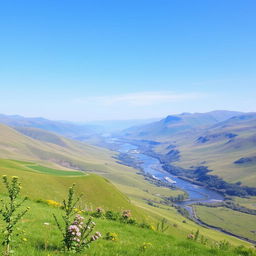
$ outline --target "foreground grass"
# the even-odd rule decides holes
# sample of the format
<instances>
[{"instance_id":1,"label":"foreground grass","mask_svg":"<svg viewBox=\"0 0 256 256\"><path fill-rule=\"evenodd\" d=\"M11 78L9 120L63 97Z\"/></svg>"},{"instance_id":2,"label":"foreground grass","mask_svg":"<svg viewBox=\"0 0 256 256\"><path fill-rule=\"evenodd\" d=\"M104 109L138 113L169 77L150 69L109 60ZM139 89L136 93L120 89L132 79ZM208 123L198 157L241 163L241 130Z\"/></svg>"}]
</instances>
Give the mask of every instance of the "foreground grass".
<instances>
[{"instance_id":1,"label":"foreground grass","mask_svg":"<svg viewBox=\"0 0 256 256\"><path fill-rule=\"evenodd\" d=\"M234 234L254 240L256 240L256 216L254 215L247 214L236 211L223 207L217 207L195 206L196 212L198 217L204 222L210 225L221 228Z\"/></svg>"},{"instance_id":2,"label":"foreground grass","mask_svg":"<svg viewBox=\"0 0 256 256\"><path fill-rule=\"evenodd\" d=\"M137 189L137 186L141 188L142 184L139 180L136 186L123 188L124 191L130 191L129 198L118 190L118 189L105 179L97 175L89 173L85 174L83 173L79 176L74 176L72 171L65 172L65 176L56 174L58 170L46 167L42 169L39 167L41 171L30 168L40 166L29 162L25 162L13 160L8 160L0 159L0 175L19 176L23 188L22 195L27 196L33 200L43 199L44 200L54 200L62 203L62 199L66 196L67 188L76 182L76 188L77 194L83 193L84 195L80 205L81 209L94 209L99 206L106 210L110 209L116 211L120 211L128 209L132 211L133 216L140 222L144 221L150 224L154 225L163 218L167 219L171 225L177 225L178 228L166 230L172 236L183 238L192 231L199 229L201 233L210 240L220 241L221 240L227 240L232 244L237 246L242 244L248 247L248 243L214 230L204 228L191 221L187 220L183 224L184 217L180 215L174 207L166 206L158 204L158 207L152 207L144 201L150 197L157 197L158 192L165 196L176 191L165 188L161 188L148 184L147 190ZM0 186L0 193L6 193L2 186ZM124 178L130 177L127 173ZM45 173L46 170L52 173ZM136 175L140 178L142 176Z\"/></svg>"},{"instance_id":3,"label":"foreground grass","mask_svg":"<svg viewBox=\"0 0 256 256\"><path fill-rule=\"evenodd\" d=\"M95 219L96 225L95 230L99 231L103 234L103 238L92 244L90 249L79 255L111 256L116 255L127 255L134 256L139 255L162 256L166 255L175 256L190 256L195 255L199 256L222 255L231 256L240 255L256 255L252 252L248 254L247 249L236 249L232 247L217 249L212 241L207 245L203 245L198 242L187 240L185 236L180 238L147 229L138 228L138 227L104 219ZM57 208L40 203L29 201L25 203L31 206L30 210L19 226L25 232L15 244L14 251L16 256L33 255L69 255L69 254L61 253L60 249L61 245L61 237L53 220L52 214L61 215L61 209ZM107 232L112 232L116 233L118 237L117 241L110 241L103 239ZM143 251L142 246L146 242L146 247ZM247 254L241 254L241 251L246 251ZM48 222L50 225L43 224Z\"/></svg>"}]
</instances>

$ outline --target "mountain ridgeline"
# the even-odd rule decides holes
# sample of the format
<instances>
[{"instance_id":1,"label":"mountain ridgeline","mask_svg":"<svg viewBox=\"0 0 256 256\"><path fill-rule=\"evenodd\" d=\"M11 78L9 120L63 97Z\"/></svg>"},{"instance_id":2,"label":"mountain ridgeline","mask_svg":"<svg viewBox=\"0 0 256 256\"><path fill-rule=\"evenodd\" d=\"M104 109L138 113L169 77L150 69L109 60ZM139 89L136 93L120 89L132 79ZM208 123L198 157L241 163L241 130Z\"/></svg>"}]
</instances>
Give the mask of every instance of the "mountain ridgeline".
<instances>
[{"instance_id":1,"label":"mountain ridgeline","mask_svg":"<svg viewBox=\"0 0 256 256\"><path fill-rule=\"evenodd\" d=\"M207 174L217 178L228 183L237 184L256 188L256 113L245 113L230 111L214 111L207 113L185 113L178 115L169 116L159 121L142 126L134 127L124 130L119 136L128 140L143 141L154 141L158 143L154 146L150 146L151 150L167 164L171 164L177 168L183 168L187 170L187 176L191 176L192 170L195 170L202 166L207 169Z\"/></svg>"}]
</instances>

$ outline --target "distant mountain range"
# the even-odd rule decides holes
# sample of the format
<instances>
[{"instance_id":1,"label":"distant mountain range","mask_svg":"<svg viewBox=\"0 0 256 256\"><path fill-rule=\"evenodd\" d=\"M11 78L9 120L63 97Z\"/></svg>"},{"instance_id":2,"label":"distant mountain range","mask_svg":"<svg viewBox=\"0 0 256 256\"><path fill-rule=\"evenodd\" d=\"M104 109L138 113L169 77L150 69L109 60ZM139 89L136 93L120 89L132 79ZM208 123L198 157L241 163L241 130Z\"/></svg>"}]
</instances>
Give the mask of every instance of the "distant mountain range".
<instances>
[{"instance_id":1,"label":"distant mountain range","mask_svg":"<svg viewBox=\"0 0 256 256\"><path fill-rule=\"evenodd\" d=\"M205 166L212 170L211 174L216 175L229 182L241 182L245 185L256 186L256 113L245 113L229 111L215 111L206 113L195 113L193 114L185 113L178 115L168 116L160 121L141 126L131 128L124 130L120 136L132 140L150 140L160 142L154 149L157 153L166 155L174 165L186 168L193 168L196 166Z\"/></svg>"},{"instance_id":2,"label":"distant mountain range","mask_svg":"<svg viewBox=\"0 0 256 256\"><path fill-rule=\"evenodd\" d=\"M0 114L0 123L10 126L20 131L25 132L26 128L37 128L41 129L61 135L66 137L83 141L91 137L99 134L120 131L131 126L140 125L151 122L156 121L156 119L134 120L118 120L108 121L110 120L102 121L97 121L85 123L79 123L64 121L59 121L51 120L39 117L30 118L17 115L8 115Z\"/></svg>"},{"instance_id":3,"label":"distant mountain range","mask_svg":"<svg viewBox=\"0 0 256 256\"><path fill-rule=\"evenodd\" d=\"M195 130L213 125L226 120L230 118L242 114L240 112L220 110L218 111L214 111L206 113L184 113L177 115L170 115L163 119L159 121L140 126L137 126L126 129L122 132L122 136L130 138L137 138L142 139L140 138L148 139L159 140L167 138L174 135L179 133L188 131Z\"/></svg>"},{"instance_id":4,"label":"distant mountain range","mask_svg":"<svg viewBox=\"0 0 256 256\"><path fill-rule=\"evenodd\" d=\"M229 182L241 182L246 185L256 186L256 113L245 113L233 111L218 110L206 113L184 113L177 115L170 115L163 119L157 121L153 120L139 120L117 121L111 125L111 121L105 121L86 124L81 124L59 121L53 121L42 118L27 118L20 116L12 116L0 115L0 122L10 127L1 126L0 149L0 155L2 158L25 159L34 159L51 161L58 165L74 168L82 168L87 165L84 156L86 154L95 154L90 157L90 163L97 162L102 154L92 146L66 139L69 138L92 143L100 146L104 139L100 136L110 131L115 131L115 135L129 140L147 140L159 142L152 146L156 152L167 156L172 164L186 168L203 165L212 170L211 174L217 175L225 180ZM118 131L124 127L123 131ZM127 128L130 125L134 126Z\"/></svg>"}]
</instances>

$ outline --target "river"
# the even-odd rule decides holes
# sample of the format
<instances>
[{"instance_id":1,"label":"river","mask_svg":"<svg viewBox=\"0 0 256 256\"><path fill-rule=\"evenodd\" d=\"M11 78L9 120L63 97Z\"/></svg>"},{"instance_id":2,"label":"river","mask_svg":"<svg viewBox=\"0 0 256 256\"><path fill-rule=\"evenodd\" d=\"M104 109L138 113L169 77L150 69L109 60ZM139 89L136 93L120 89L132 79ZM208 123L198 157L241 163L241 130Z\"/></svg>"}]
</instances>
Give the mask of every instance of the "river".
<instances>
[{"instance_id":1,"label":"river","mask_svg":"<svg viewBox=\"0 0 256 256\"><path fill-rule=\"evenodd\" d=\"M184 191L188 194L188 198L182 202L176 203L179 205L187 209L192 217L195 217L191 205L195 203L211 203L223 201L224 197L219 193L215 191L209 189L202 186L196 185L190 182L177 177L165 171L162 167L162 165L158 159L144 154L138 150L138 146L128 143L117 143L118 146L117 149L118 152L127 154L137 162L144 173L153 177L160 180L167 182L169 180L172 185ZM114 140L112 143L116 143Z\"/></svg>"},{"instance_id":2,"label":"river","mask_svg":"<svg viewBox=\"0 0 256 256\"><path fill-rule=\"evenodd\" d=\"M154 157L144 154L139 151L138 146L134 145L131 143L122 142L115 138L108 138L107 143L114 145L115 151L122 153L128 154L129 157L133 158L140 168L145 174L150 175L156 179L159 179L163 181L170 179L172 185L184 191L188 194L188 198L185 200L176 204L184 208L188 211L190 216L194 221L203 226L206 227L223 232L224 233L255 244L255 241L237 235L229 232L221 228L211 226L206 223L201 222L197 217L193 209L192 205L196 203L209 203L220 202L224 200L224 196L218 192L214 191L202 186L196 185L191 182L184 180L173 175L165 171L162 167L162 165L158 159Z\"/></svg>"}]
</instances>

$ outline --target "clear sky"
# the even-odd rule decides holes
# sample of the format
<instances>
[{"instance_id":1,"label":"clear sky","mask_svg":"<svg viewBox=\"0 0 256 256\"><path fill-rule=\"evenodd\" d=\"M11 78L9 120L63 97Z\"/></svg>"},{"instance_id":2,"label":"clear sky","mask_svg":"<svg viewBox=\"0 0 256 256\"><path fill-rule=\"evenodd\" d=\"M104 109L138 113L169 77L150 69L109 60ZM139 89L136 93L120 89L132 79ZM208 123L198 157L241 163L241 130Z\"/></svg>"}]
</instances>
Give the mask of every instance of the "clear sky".
<instances>
[{"instance_id":1,"label":"clear sky","mask_svg":"<svg viewBox=\"0 0 256 256\"><path fill-rule=\"evenodd\" d=\"M248 111L256 111L256 0L106 0L10 0L2 0L0 4L0 113L30 116L41 116L52 119L80 121L107 119L126 119L158 117L181 112L204 112L217 109Z\"/></svg>"}]
</instances>

